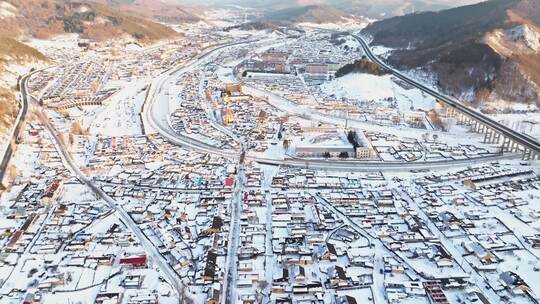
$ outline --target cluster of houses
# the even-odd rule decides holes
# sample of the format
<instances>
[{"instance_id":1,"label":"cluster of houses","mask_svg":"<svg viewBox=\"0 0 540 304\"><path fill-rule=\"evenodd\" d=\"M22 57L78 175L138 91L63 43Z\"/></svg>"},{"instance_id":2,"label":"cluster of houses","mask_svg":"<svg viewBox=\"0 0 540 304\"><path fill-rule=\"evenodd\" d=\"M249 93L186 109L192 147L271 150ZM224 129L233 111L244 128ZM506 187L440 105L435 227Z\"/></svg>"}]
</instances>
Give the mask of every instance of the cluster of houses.
<instances>
[{"instance_id":1,"label":"cluster of houses","mask_svg":"<svg viewBox=\"0 0 540 304\"><path fill-rule=\"evenodd\" d=\"M55 109L62 110L74 107L96 105L100 105L119 89L115 88L107 88L106 85L110 78L110 75L114 65L107 60L92 60L84 62L76 63L75 66L70 65L62 66L55 71L56 75L62 75L58 78L55 78L47 87L40 101L42 105Z\"/></svg>"},{"instance_id":2,"label":"cluster of houses","mask_svg":"<svg viewBox=\"0 0 540 304\"><path fill-rule=\"evenodd\" d=\"M334 77L335 72L342 66L359 58L362 53L338 44L332 43L328 34L311 34L296 41L282 46L273 48L251 58L243 64L242 71L245 71L247 79L272 79L290 75L302 74L305 82L310 85L319 84Z\"/></svg>"},{"instance_id":3,"label":"cluster of houses","mask_svg":"<svg viewBox=\"0 0 540 304\"><path fill-rule=\"evenodd\" d=\"M380 172L337 172L298 168L262 166L247 159L239 180L236 163L218 156L173 146L159 135L97 136L89 141L77 140L70 152L97 186L127 213L137 229L173 270L186 295L198 303L221 303L226 296L223 292L227 282L234 281L232 294L234 303L375 303L379 301L445 304L486 302L481 292L475 289L478 275L501 300L537 304L540 236L536 231L540 212L531 202L539 201L540 177L528 166L506 166L499 163L429 174L397 184L403 176L388 177ZM66 170L59 155L40 125L27 123L21 168L31 168L19 174L8 192L3 193L0 208L0 301L31 303L59 303L76 291L92 290L89 302L104 304L152 304L173 302L177 296L151 254L115 211ZM241 137L252 151L264 152L272 145L310 142L294 147L297 157L340 157L343 152L361 159L400 161L467 159L492 154L487 149L470 145L449 145L427 137L422 140L373 131L344 134L333 125L309 124L299 116L287 115L268 105L268 100L247 95L242 85L223 81L219 64L208 64L200 71L184 74L168 92L171 101L178 106L168 121L177 133L222 149L237 150ZM358 45L323 34L309 34L302 40L262 52L242 64L239 71L249 84L276 92L292 101L338 117L344 112L357 113L360 107L370 108L372 118L421 127L426 123L424 114L413 113L403 121L365 104L356 106L349 100L336 100L316 91L312 86L332 78L335 70L359 56ZM110 83L150 77L195 55L202 48L211 47L221 38L202 32L186 40L132 53L123 60L90 60L59 70L63 77L49 84L55 75L47 72L39 74L30 84L33 89L45 92L44 103L57 110L90 105L114 92ZM236 237L239 241L235 259L229 260L229 251ZM336 150L324 144L343 137ZM215 62L222 63L233 55L227 53ZM65 127L70 120L55 116ZM234 206L239 207L239 217L235 217ZM238 235L232 229L239 222Z\"/></svg>"},{"instance_id":4,"label":"cluster of houses","mask_svg":"<svg viewBox=\"0 0 540 304\"><path fill-rule=\"evenodd\" d=\"M244 62L238 67L239 75L242 75L245 82L253 86L273 92L299 105L309 105L313 110L333 116L355 120L371 122L379 125L402 126L423 129L432 128L432 123L424 111L413 110L401 111L398 106L395 97L384 98L377 100L365 100L337 95L333 92L322 89L319 85L333 79L336 72L345 65L353 62L361 57L362 53L358 45L354 46L349 44L359 44L354 40L343 43L335 43L336 39L331 39L328 34L312 34L294 41L253 56ZM392 79L394 86L399 86L406 90L412 89L408 85L396 79Z\"/></svg>"},{"instance_id":5,"label":"cluster of houses","mask_svg":"<svg viewBox=\"0 0 540 304\"><path fill-rule=\"evenodd\" d=\"M97 45L90 51L78 50L72 54L75 58L84 57L85 60L42 71L32 78L28 87L34 92L41 92L43 96L41 103L54 110L61 111L79 107L98 106L103 104L125 84L142 79L150 79L173 66L191 59L200 51L201 47L209 42L212 37L199 37L191 39L181 39L150 48L145 48L137 43L122 44L122 56L113 55L120 52L116 46L106 45Z\"/></svg>"},{"instance_id":6,"label":"cluster of houses","mask_svg":"<svg viewBox=\"0 0 540 304\"><path fill-rule=\"evenodd\" d=\"M379 159L386 161L401 161L405 162L422 161L444 161L474 159L496 154L499 152L483 147L479 147L472 144L456 144L452 145L447 143L441 142L437 139L432 139L428 136L424 136L420 139L418 138L398 136L392 134L373 131L366 131L365 135L369 141Z\"/></svg>"},{"instance_id":7,"label":"cluster of houses","mask_svg":"<svg viewBox=\"0 0 540 304\"><path fill-rule=\"evenodd\" d=\"M100 200L66 170L59 155L42 126L29 122L26 126L27 131L22 138L20 159L16 159L19 174L2 199L1 209L3 218L0 230L0 268L3 274L0 278L0 301L32 303L48 302L53 303L63 302L78 290L90 290L88 301L102 303L156 304L176 296L170 284L156 271L154 261L105 202ZM97 176L95 181L110 197L121 202L146 235L181 276L199 276L198 282L203 282L207 259L206 249L212 245L223 253L223 245L227 235L222 218L227 219L227 205L231 196L235 167L219 157L166 147L163 139L143 136L98 137L94 140L79 140L82 135L77 135L71 154L85 168L85 173ZM200 44L194 41L191 45L163 45L147 51L139 51L139 57L130 55L118 61L96 58L38 73L28 85L35 95L44 95L43 104L55 110L65 110L71 107L96 106L113 93L113 88L121 83L146 77L196 55ZM50 111L55 123L60 130L70 122ZM253 172L251 185L258 185L258 173ZM197 189L188 192L194 196L179 195L181 189ZM200 258L200 267L185 267ZM220 241L213 236L220 233L226 236ZM168 251L172 247L177 242L183 247ZM223 265L221 257L217 265Z\"/></svg>"},{"instance_id":8,"label":"cluster of houses","mask_svg":"<svg viewBox=\"0 0 540 304\"><path fill-rule=\"evenodd\" d=\"M539 292L533 283L540 270L540 264L534 254L538 247L538 236L533 229L515 229L519 227L534 226L540 217L536 207L532 205L537 200L540 187L540 177L528 166L509 166L495 162L489 165L477 166L455 171L434 174L416 180L416 187L409 191L415 193L416 199L429 218L443 235L457 244L458 251L465 259L488 283L491 288L503 299L519 299L525 302L533 303L537 301Z\"/></svg>"},{"instance_id":9,"label":"cluster of houses","mask_svg":"<svg viewBox=\"0 0 540 304\"><path fill-rule=\"evenodd\" d=\"M320 198L301 189L288 191L274 190L267 197L267 204L270 203L272 212L271 223L272 248L274 256L267 268L271 269L272 279L270 288L272 300L278 303L296 303L307 301L318 303L334 301L338 303L374 303L374 293L381 294L387 301L398 302L406 298L426 299L429 292L412 269L412 260L429 258L425 257L408 257L406 253L400 253L396 256L385 255L375 250L371 240L355 227L350 225L337 213L331 208L319 203L319 199L327 200L340 208L359 200L351 197L345 199L340 192L329 191L322 193ZM381 254L383 255L381 269L375 262ZM436 283L445 284L439 277L428 281ZM383 196L388 194L376 192L374 196ZM374 284L375 280L382 280L381 285ZM385 225L383 220L377 225ZM434 255L432 259L442 259ZM364 226L368 232L370 226ZM350 218L356 221L355 215ZM439 292L444 296L444 291Z\"/></svg>"},{"instance_id":10,"label":"cluster of houses","mask_svg":"<svg viewBox=\"0 0 540 304\"><path fill-rule=\"evenodd\" d=\"M175 147L172 153L173 148L161 138L157 137L150 140L144 136L125 136L123 137L114 137L100 138L93 150L93 156L89 159L87 167L96 173L94 180L110 187L113 196L121 197L127 193L138 193L143 197L153 192L144 188L151 187L159 192L206 189L219 189L230 185L236 171L235 166L230 161L215 155L194 153L188 150Z\"/></svg>"},{"instance_id":11,"label":"cluster of houses","mask_svg":"<svg viewBox=\"0 0 540 304\"><path fill-rule=\"evenodd\" d=\"M197 71L184 74L178 81L173 89L169 94L169 98L173 101L170 103L175 105L175 109L170 116L170 124L175 131L180 134L212 145L221 149L229 150L238 149L238 143L233 140L230 136L220 131L216 126L216 122L209 117L211 104L205 104L206 94L202 91L201 84L205 76Z\"/></svg>"},{"instance_id":12,"label":"cluster of houses","mask_svg":"<svg viewBox=\"0 0 540 304\"><path fill-rule=\"evenodd\" d=\"M14 159L20 167L34 169L21 171L8 190L2 193L0 211L2 222L0 229L0 271L3 275L0 281L0 301L27 303L63 302L67 293L91 289L97 303L158 303L158 294L161 298L173 296L170 287L164 281L156 285L158 274L148 262L147 254L138 242L136 237L121 223L107 204L98 198L67 171L54 147L45 138L45 133L39 125L28 122L23 142L19 144L19 149L26 151L21 159ZM154 295L155 301L142 300L139 296L144 293Z\"/></svg>"},{"instance_id":13,"label":"cluster of houses","mask_svg":"<svg viewBox=\"0 0 540 304\"><path fill-rule=\"evenodd\" d=\"M357 189L361 187L363 182L380 182L385 180L384 176L379 172L365 173L353 173L325 172L309 169L294 168L282 167L277 174L274 175L272 181L272 185L279 188L290 189L298 188L329 189Z\"/></svg>"}]
</instances>

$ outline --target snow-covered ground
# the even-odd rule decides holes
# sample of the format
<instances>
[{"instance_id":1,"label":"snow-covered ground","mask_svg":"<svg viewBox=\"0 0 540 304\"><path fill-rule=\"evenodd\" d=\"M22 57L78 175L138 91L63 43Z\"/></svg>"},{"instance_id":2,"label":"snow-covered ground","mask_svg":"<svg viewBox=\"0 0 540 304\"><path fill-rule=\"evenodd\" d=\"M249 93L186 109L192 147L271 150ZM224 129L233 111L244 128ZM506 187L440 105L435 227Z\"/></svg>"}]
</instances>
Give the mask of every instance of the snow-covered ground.
<instances>
[{"instance_id":1,"label":"snow-covered ground","mask_svg":"<svg viewBox=\"0 0 540 304\"><path fill-rule=\"evenodd\" d=\"M512 129L535 138L540 138L540 113L528 113L526 114L498 114L490 115L493 119L511 128Z\"/></svg>"},{"instance_id":2,"label":"snow-covered ground","mask_svg":"<svg viewBox=\"0 0 540 304\"><path fill-rule=\"evenodd\" d=\"M310 28L326 29L339 31L346 30L353 30L357 31L361 30L367 26L372 21L366 18L358 19L342 18L341 22L329 23L312 23L308 22L298 23L298 26Z\"/></svg>"},{"instance_id":3,"label":"snow-covered ground","mask_svg":"<svg viewBox=\"0 0 540 304\"><path fill-rule=\"evenodd\" d=\"M29 45L43 52L47 52L49 50L61 50L64 52L68 52L72 51L79 50L78 41L78 34L62 34L64 35L59 35L47 40L39 39L32 39L29 41Z\"/></svg>"},{"instance_id":4,"label":"snow-covered ground","mask_svg":"<svg viewBox=\"0 0 540 304\"><path fill-rule=\"evenodd\" d=\"M348 98L366 101L372 100L376 101L395 97L400 111L410 111L411 107L415 110L423 110L428 111L434 107L435 103L435 99L428 95L417 89L406 89L395 82L393 76L389 75L379 76L363 73L352 73L335 79L320 86L323 92L329 95L333 95L337 98Z\"/></svg>"},{"instance_id":5,"label":"snow-covered ground","mask_svg":"<svg viewBox=\"0 0 540 304\"><path fill-rule=\"evenodd\" d=\"M455 207L453 195L446 195L427 208L428 198L413 195L419 202L409 202L404 194L397 196L393 191L415 190L415 179L441 173L401 172L380 173L376 170L366 173L341 171L336 173L321 170L253 164L247 157L245 166L191 150L170 145L158 136L135 136L141 140L127 141L139 150L136 155L116 147L87 152L89 157L95 154L96 170L89 173L105 192L119 198L108 206L65 171L66 191L58 200L57 206L67 206L67 211L56 213L53 209L40 207L35 226L45 227L55 239L81 228L91 239L77 252L68 253L63 247L58 253L47 255L23 254L17 262L15 252L3 257L14 265L5 264L0 269L0 281L8 282L1 291L6 295L12 288L25 289L34 278L27 275L32 267L44 268L47 263L59 266L55 272L66 273L66 282L43 294L42 303L93 303L97 293L121 291L125 303L156 299L157 303L178 303L171 286L163 279L165 267L156 268L159 263L153 248L165 249L172 258L188 259L190 265L180 266L172 259L168 261L185 281L191 281L191 272L201 272L209 261L207 251L212 250L220 254L216 259L217 289L223 281L223 269L232 261L222 244L240 236L243 244L238 250L257 249L258 254L239 261L236 284L232 285L233 302L239 301L238 295L252 295L263 290L270 303L277 295L268 296L275 278L285 269L291 270L291 279L300 282L326 282L333 266L341 266L352 279L371 274L371 288L332 288L322 283L324 303L338 302L333 296L352 296L364 303L381 303L391 300L388 283L409 281L405 274L385 272L386 263L395 266L409 265L408 275L421 271L439 277L466 275L460 241L438 241L453 257L451 268L438 267L430 257L410 255L413 251L428 254L434 241L397 242L411 230L403 218L421 214L417 224L431 234L436 234L435 218L427 215L451 210L462 219L466 211L483 210L498 218L513 230L533 236L537 228L514 219L513 210L489 209L471 200L467 206ZM269 148L253 155L283 160L299 144L329 146L349 145L344 130L339 129L330 135L321 135L321 130L335 125L375 131L407 138L408 144L390 136L374 140L380 148L410 144L428 146L469 144L474 146L484 135L468 133L464 126L453 126L449 133L398 126L387 126L361 120L350 121L312 107L321 92L312 95L314 102L310 104L297 103L276 91L247 84L245 93L268 98L268 103L243 103L250 113L263 107L271 116L282 117L288 112L286 123L265 124L267 131L260 140ZM95 141L96 135L111 136L136 135L141 133L140 116L147 81L129 82L115 81L110 86L122 88L102 106L86 107L49 115L60 134L69 129L71 121L79 120L89 131L88 141ZM164 74L154 79L152 99L156 104L149 110L159 126L166 126L168 117L178 104L178 94L184 89L204 98L204 82L214 78L204 74L211 71L222 82L238 82L230 72L241 60L224 51L200 60L173 75ZM325 84L321 88L326 94L352 99L351 103L361 100L373 100L377 107L391 109L392 113L432 109L436 101L417 90L401 85L390 76L352 74ZM25 145L20 147L15 161L25 173L18 179L30 179L37 171L43 180L27 182L42 184L23 197L37 196L47 183L61 175L53 167L65 170L47 137L39 132L26 139ZM294 236L311 237L315 243L333 244L341 255L334 261L321 258L325 246L307 245L316 261L299 267L291 263L297 254L287 254L280 250L283 238ZM499 266L499 271L514 270L533 285L537 274L531 270L539 259L521 249L515 257L508 255ZM202 234L214 219L231 219L232 196L239 198L245 193L238 218L250 220L248 225L241 225L239 231L226 229L210 237ZM13 205L22 188L16 186L0 199L0 230L17 228L23 220L6 217L25 204L22 200ZM123 273L109 279L107 285L101 282L119 270L118 257L141 254L145 252L150 258L149 267L144 269L123 268ZM224 177L236 177L235 195L227 188L218 191L187 187L204 178L220 190ZM92 261L79 266L70 265L80 254L97 255L111 254L115 257L111 265L98 265ZM502 225L494 225L495 220L478 220L470 235L500 234ZM186 289L196 303L205 303L213 285L197 283ZM142 286L133 289L120 287L128 275L143 276ZM85 152L85 135L75 138L70 151L73 155ZM199 73L203 76L189 79L191 87L174 84L186 72ZM409 295L399 303L428 303L427 296ZM306 191L273 184L273 176L299 187L314 187ZM538 189L519 193L523 200L531 202L538 199ZM151 243L133 241L134 227L139 227ZM463 184L463 177L452 168L447 171L460 177L450 186L469 192ZM367 267L351 264L348 253L367 260ZM322 194L342 200L338 203L308 199ZM268 45L251 47L249 51L288 41L267 39ZM452 291L445 290L452 304L459 303ZM283 125L314 129L300 133ZM99 217L88 219L94 207L99 207ZM296 221L314 225L291 229ZM355 200L350 204L341 199L345 193ZM386 246L402 243L396 253ZM290 139L290 148L285 151L282 139ZM223 204L207 199L215 195L220 201L223 194ZM419 159L433 159L431 155L419 153ZM215 70L201 68L210 61ZM305 295L290 294L294 302ZM124 246L115 241L127 239L131 242ZM251 137L247 136L237 141L251 143ZM207 109L193 106L193 114ZM395 161L394 156L385 149L389 161ZM116 223L120 226L118 233L110 229ZM474 277L469 283L473 286L481 281ZM260 287L263 278L269 283L267 287ZM111 243L101 239L110 233ZM354 41L347 40L347 46L355 47ZM130 163L134 157L144 163ZM518 160L510 165L522 167ZM298 273L305 269L304 280ZM46 239L38 245L48 246ZM411 188L399 189L401 184ZM140 224L130 223L128 217ZM124 211L131 214L123 218ZM282 136L277 140L278 129ZM540 292L535 284L533 291Z\"/></svg>"},{"instance_id":6,"label":"snow-covered ground","mask_svg":"<svg viewBox=\"0 0 540 304\"><path fill-rule=\"evenodd\" d=\"M374 55L375 54L377 56L384 57L384 58L388 57L390 53L393 49L389 48L379 45L375 46L374 45L371 49Z\"/></svg>"},{"instance_id":7,"label":"snow-covered ground","mask_svg":"<svg viewBox=\"0 0 540 304\"><path fill-rule=\"evenodd\" d=\"M16 7L9 3L5 1L0 1L0 17L4 19L16 17L18 13L18 9Z\"/></svg>"},{"instance_id":8,"label":"snow-covered ground","mask_svg":"<svg viewBox=\"0 0 540 304\"><path fill-rule=\"evenodd\" d=\"M145 81L140 81L131 83L110 98L110 103L97 114L96 118L92 123L90 129L90 134L99 134L107 136L115 136L136 135L142 133L141 127L141 123L139 115L145 96L146 90L143 89L147 85Z\"/></svg>"},{"instance_id":9,"label":"snow-covered ground","mask_svg":"<svg viewBox=\"0 0 540 304\"><path fill-rule=\"evenodd\" d=\"M345 42L343 45L343 47L347 47L350 49L361 49L361 45L358 40L349 35L344 37Z\"/></svg>"}]
</instances>

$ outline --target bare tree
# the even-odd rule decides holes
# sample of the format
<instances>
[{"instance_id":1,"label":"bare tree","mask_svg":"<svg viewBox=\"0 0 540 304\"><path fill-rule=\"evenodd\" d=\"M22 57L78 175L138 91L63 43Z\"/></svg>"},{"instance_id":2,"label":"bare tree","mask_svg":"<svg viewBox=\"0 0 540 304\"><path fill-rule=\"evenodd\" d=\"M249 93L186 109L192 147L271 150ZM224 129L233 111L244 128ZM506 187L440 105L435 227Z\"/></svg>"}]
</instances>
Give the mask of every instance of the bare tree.
<instances>
[{"instance_id":1,"label":"bare tree","mask_svg":"<svg viewBox=\"0 0 540 304\"><path fill-rule=\"evenodd\" d=\"M15 165L13 165L13 164L9 166L8 172L8 176L10 181L14 181L16 178L18 174L18 171Z\"/></svg>"},{"instance_id":2,"label":"bare tree","mask_svg":"<svg viewBox=\"0 0 540 304\"><path fill-rule=\"evenodd\" d=\"M84 133L84 131L79 121L74 121L71 126L71 133L73 133L75 135L83 135Z\"/></svg>"}]
</instances>

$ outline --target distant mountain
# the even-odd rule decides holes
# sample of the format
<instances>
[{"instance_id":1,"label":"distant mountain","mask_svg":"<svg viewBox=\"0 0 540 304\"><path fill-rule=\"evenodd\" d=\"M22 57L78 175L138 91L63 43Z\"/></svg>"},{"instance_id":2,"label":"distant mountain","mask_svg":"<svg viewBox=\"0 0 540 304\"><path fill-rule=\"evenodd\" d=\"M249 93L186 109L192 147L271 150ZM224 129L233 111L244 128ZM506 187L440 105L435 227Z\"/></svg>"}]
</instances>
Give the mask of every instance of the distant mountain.
<instances>
[{"instance_id":1,"label":"distant mountain","mask_svg":"<svg viewBox=\"0 0 540 304\"><path fill-rule=\"evenodd\" d=\"M284 9L271 12L265 15L263 19L268 21L277 22L285 22L300 23L304 22L315 23L337 23L341 21L345 18L349 18L353 16L327 5L307 5L309 6L304 6Z\"/></svg>"},{"instance_id":2,"label":"distant mountain","mask_svg":"<svg viewBox=\"0 0 540 304\"><path fill-rule=\"evenodd\" d=\"M259 31L266 30L271 31L279 29L281 25L279 22L273 23L275 22L256 21L252 21L254 22L249 22L232 26L225 28L226 32L231 30L236 29L247 31Z\"/></svg>"},{"instance_id":3,"label":"distant mountain","mask_svg":"<svg viewBox=\"0 0 540 304\"><path fill-rule=\"evenodd\" d=\"M0 146L5 142L10 129L14 122L18 112L18 105L13 91L19 71L19 66L24 66L34 64L42 64L49 60L43 54L33 48L21 43L14 39L6 37L0 37Z\"/></svg>"},{"instance_id":4,"label":"distant mountain","mask_svg":"<svg viewBox=\"0 0 540 304\"><path fill-rule=\"evenodd\" d=\"M94 1L105 4L111 7L145 17L146 18L161 22L176 22L174 23L183 22L196 22L202 19L196 15L200 12L195 7L181 6L174 0L162 0L158 1L154 0L94 0Z\"/></svg>"},{"instance_id":5,"label":"distant mountain","mask_svg":"<svg viewBox=\"0 0 540 304\"><path fill-rule=\"evenodd\" d=\"M355 15L378 19L382 19L395 16L399 16L416 12L433 11L437 11L451 8L463 5L476 3L484 0L327 0L328 4Z\"/></svg>"},{"instance_id":6,"label":"distant mountain","mask_svg":"<svg viewBox=\"0 0 540 304\"><path fill-rule=\"evenodd\" d=\"M540 104L539 90L540 84L540 0L492 0L486 2L442 11L421 13L392 18L371 24L363 32L373 37L373 44L396 48L389 59L390 63L405 69L420 68L432 73L436 76L442 89L449 93L480 103L501 98L505 100Z\"/></svg>"},{"instance_id":7,"label":"distant mountain","mask_svg":"<svg viewBox=\"0 0 540 304\"><path fill-rule=\"evenodd\" d=\"M64 33L78 33L83 37L98 41L115 38L124 35L128 35L142 42L147 42L174 37L178 34L168 27L150 20L141 15L122 7L117 7L101 3L86 1L49 0L26 0L22 2L15 0L3 0L3 6L9 7L10 14L0 18L0 35L15 37L19 35L27 35L39 38L47 38L53 35Z\"/></svg>"},{"instance_id":8,"label":"distant mountain","mask_svg":"<svg viewBox=\"0 0 540 304\"><path fill-rule=\"evenodd\" d=\"M67 33L78 33L80 37L98 41L116 39L122 36L129 36L141 42L151 42L163 39L175 37L178 33L166 26L149 19L154 17L158 20L161 15L156 16L154 8L159 10L161 6L149 6L144 14L137 12L137 4L128 0L95 0L101 2L57 0L0 0L0 144L5 140L8 132L15 119L18 110L14 89L18 75L32 66L42 66L48 60L42 53L20 42L25 38L32 37L46 39L58 34ZM109 3L109 1L118 1L118 3Z\"/></svg>"},{"instance_id":9,"label":"distant mountain","mask_svg":"<svg viewBox=\"0 0 540 304\"><path fill-rule=\"evenodd\" d=\"M462 5L480 2L481 0L208 0L203 3L210 6L215 5L221 6L230 5L238 5L242 6L268 10L275 10L313 5L326 5L346 12L358 16L380 19L382 18L402 15L407 13L431 10L439 10L446 9ZM186 3L192 3L201 4L201 1L193 0L182 0Z\"/></svg>"}]
</instances>

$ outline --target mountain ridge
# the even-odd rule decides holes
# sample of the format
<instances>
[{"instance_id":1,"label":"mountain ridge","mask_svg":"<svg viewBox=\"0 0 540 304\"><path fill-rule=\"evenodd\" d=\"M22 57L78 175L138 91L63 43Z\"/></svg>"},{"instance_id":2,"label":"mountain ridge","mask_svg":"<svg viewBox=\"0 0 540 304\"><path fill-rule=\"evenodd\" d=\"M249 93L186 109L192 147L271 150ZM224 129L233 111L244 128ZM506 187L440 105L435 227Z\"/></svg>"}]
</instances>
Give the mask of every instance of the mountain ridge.
<instances>
[{"instance_id":1,"label":"mountain ridge","mask_svg":"<svg viewBox=\"0 0 540 304\"><path fill-rule=\"evenodd\" d=\"M133 13L125 12L121 9L109 6L101 2L87 1L45 0L28 0L24 5L14 0L3 0L15 9L16 13L12 16L0 19L0 35L16 38L22 35L44 39L63 33L76 33L91 40L100 41L117 37L121 35L128 35L142 42L150 42L158 40L172 38L178 35L175 31L166 26Z\"/></svg>"},{"instance_id":2,"label":"mountain ridge","mask_svg":"<svg viewBox=\"0 0 540 304\"><path fill-rule=\"evenodd\" d=\"M379 19L391 16L401 15L415 11L438 10L445 9L461 5L479 2L480 0L292 0L230 0L226 1L220 0L205 1L205 4L209 6L217 5L221 6L234 5L270 10L277 10L312 5L327 5L339 10L342 10L354 15L363 17ZM184 0L183 3L191 3L200 4L200 1L194 0Z\"/></svg>"},{"instance_id":3,"label":"mountain ridge","mask_svg":"<svg viewBox=\"0 0 540 304\"><path fill-rule=\"evenodd\" d=\"M300 23L305 22L321 24L322 23L335 23L345 18L352 18L353 16L328 5L312 4L314 5L309 5L279 10L268 13L262 18L266 21L277 22L287 22Z\"/></svg>"},{"instance_id":4,"label":"mountain ridge","mask_svg":"<svg viewBox=\"0 0 540 304\"><path fill-rule=\"evenodd\" d=\"M540 105L540 97L538 91L540 84L540 65L536 62L540 58L537 51L518 50L515 46L527 41L519 42L523 36L515 33L520 27L527 26L527 34L540 37L540 27L536 21L540 19L540 3L530 0L493 0L481 3L438 12L421 13L391 18L373 23L363 30L363 34L373 37L372 45L381 45L395 49L388 58L389 63L402 69L421 69L435 76L441 89L447 93L458 96L479 106L500 99ZM513 41L512 48L514 52L504 52L503 41Z\"/></svg>"}]
</instances>

